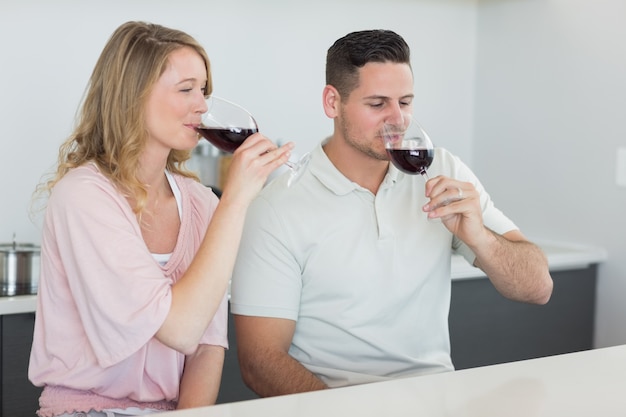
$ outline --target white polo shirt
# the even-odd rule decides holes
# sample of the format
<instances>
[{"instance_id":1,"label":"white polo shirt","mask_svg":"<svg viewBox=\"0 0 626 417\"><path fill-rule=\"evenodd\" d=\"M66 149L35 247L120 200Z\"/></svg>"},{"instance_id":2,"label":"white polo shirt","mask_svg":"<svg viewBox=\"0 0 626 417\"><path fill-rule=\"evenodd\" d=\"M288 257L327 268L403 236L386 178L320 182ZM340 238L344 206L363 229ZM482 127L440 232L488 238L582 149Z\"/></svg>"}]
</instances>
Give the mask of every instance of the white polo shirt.
<instances>
[{"instance_id":1,"label":"white polo shirt","mask_svg":"<svg viewBox=\"0 0 626 417\"><path fill-rule=\"evenodd\" d=\"M232 282L231 309L234 314L282 318L297 321L289 353L331 387L370 382L391 378L452 370L448 329L448 317L450 298L450 258L454 249L473 263L474 254L438 221L429 221L421 208L428 201L424 195L424 180L421 176L403 174L392 165L376 195L349 180L338 171L326 156L320 144L314 149L308 169L290 189L286 187L287 173L266 186L250 207ZM495 207L480 183L467 166L445 149L437 148L429 173L432 177L441 174L473 183L480 194L485 224L499 234L517 227Z\"/></svg>"}]
</instances>

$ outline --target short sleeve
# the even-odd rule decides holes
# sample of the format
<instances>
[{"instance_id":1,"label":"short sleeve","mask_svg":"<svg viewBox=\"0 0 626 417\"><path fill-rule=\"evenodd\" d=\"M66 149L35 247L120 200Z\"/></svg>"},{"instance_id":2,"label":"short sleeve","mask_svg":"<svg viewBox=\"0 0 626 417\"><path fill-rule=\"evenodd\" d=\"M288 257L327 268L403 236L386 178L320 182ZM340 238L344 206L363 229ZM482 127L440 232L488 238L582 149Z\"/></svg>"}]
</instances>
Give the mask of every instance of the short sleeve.
<instances>
[{"instance_id":1,"label":"short sleeve","mask_svg":"<svg viewBox=\"0 0 626 417\"><path fill-rule=\"evenodd\" d=\"M490 196L480 181L468 166L460 160L457 156L453 155L444 149L438 149L439 154L435 157L444 165L442 169L447 170L446 175L459 180L472 183L480 196L480 203L483 219L485 226L497 233L502 234L517 229L515 223L496 207ZM453 240L452 246L456 253L460 254L472 265L475 259L475 254L468 246L455 236Z\"/></svg>"},{"instance_id":2,"label":"short sleeve","mask_svg":"<svg viewBox=\"0 0 626 417\"><path fill-rule=\"evenodd\" d=\"M286 235L281 220L267 200L258 196L250 206L233 275L231 290L231 311L235 314L273 317L297 320L300 306L301 283L301 269L291 250L293 246Z\"/></svg>"}]
</instances>

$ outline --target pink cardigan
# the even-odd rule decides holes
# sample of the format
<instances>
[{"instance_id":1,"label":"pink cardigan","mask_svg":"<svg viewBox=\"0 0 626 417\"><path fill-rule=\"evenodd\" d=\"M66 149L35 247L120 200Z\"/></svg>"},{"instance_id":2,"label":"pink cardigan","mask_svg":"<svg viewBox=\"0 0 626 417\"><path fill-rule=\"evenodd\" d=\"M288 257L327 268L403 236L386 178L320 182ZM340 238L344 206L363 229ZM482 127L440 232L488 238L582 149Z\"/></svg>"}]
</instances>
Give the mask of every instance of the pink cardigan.
<instances>
[{"instance_id":1,"label":"pink cardigan","mask_svg":"<svg viewBox=\"0 0 626 417\"><path fill-rule=\"evenodd\" d=\"M155 261L144 243L136 217L126 200L92 163L71 170L54 188L49 200L44 222L41 250L41 270L33 345L30 359L29 378L36 386L45 386L40 402L39 416L51 416L68 412L135 407L163 410L175 407L184 363L184 355L160 343L154 336L168 313L171 301L171 286L188 268L204 236L207 226L218 203L217 197L207 188L191 179L175 176L181 195L182 214L178 241L169 261L162 267ZM227 346L227 295L200 343Z\"/></svg>"}]
</instances>

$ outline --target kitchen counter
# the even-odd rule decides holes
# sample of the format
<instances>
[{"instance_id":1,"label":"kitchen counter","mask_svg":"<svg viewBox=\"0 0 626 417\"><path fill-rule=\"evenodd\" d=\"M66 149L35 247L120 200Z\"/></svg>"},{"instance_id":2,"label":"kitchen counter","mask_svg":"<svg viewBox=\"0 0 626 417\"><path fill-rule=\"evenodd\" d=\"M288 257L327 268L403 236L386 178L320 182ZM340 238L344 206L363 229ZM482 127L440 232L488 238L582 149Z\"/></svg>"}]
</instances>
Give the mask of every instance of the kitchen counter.
<instances>
[{"instance_id":1,"label":"kitchen counter","mask_svg":"<svg viewBox=\"0 0 626 417\"><path fill-rule=\"evenodd\" d=\"M37 295L20 295L18 296L8 296L0 297L0 315L16 314L33 312L36 310L37 300Z\"/></svg>"},{"instance_id":2,"label":"kitchen counter","mask_svg":"<svg viewBox=\"0 0 626 417\"><path fill-rule=\"evenodd\" d=\"M538 242L539 246L544 250L548 259L551 271L585 268L590 265L603 262L607 258L607 254L605 250L599 247L551 242ZM0 315L33 312L36 310L36 295L22 295L24 296L0 297ZM458 255L453 255L451 263L451 275L453 280L458 280L483 277L487 277L481 270L472 266L462 257Z\"/></svg>"},{"instance_id":3,"label":"kitchen counter","mask_svg":"<svg viewBox=\"0 0 626 417\"><path fill-rule=\"evenodd\" d=\"M312 416L342 417L349 416L371 417L418 416L443 417L498 416L565 416L574 417L601 416L605 417L624 416L626 408L626 378L626 345L541 358L431 375L413 377L363 385L239 402L159 414L168 417L273 417Z\"/></svg>"}]
</instances>

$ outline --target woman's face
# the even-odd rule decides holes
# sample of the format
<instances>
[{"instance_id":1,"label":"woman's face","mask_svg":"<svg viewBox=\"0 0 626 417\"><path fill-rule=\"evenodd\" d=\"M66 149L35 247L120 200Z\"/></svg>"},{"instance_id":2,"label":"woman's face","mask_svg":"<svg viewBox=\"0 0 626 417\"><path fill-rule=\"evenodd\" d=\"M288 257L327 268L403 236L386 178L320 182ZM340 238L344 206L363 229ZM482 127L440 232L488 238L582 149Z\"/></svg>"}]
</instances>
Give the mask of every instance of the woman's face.
<instances>
[{"instance_id":1,"label":"woman's face","mask_svg":"<svg viewBox=\"0 0 626 417\"><path fill-rule=\"evenodd\" d=\"M167 156L171 149L186 150L194 148L198 142L198 135L195 129L200 123L202 114L207 110L205 99L205 90L207 81L205 64L201 56L194 50L188 47L183 47L170 54L167 67L154 86L149 95L146 106L146 125L148 133L147 150L158 153L162 150Z\"/></svg>"}]
</instances>

